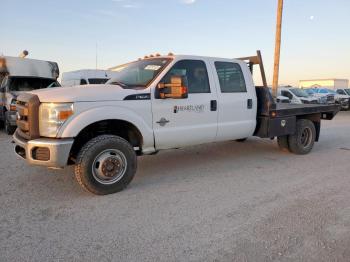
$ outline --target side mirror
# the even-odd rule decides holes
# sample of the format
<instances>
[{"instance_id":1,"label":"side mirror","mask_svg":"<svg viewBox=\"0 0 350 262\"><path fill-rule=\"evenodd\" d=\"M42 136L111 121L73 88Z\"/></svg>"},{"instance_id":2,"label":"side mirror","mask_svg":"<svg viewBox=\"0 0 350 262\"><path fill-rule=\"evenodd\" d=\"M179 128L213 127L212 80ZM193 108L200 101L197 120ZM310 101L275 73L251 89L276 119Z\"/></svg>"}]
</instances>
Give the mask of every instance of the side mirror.
<instances>
[{"instance_id":1,"label":"side mirror","mask_svg":"<svg viewBox=\"0 0 350 262\"><path fill-rule=\"evenodd\" d=\"M181 99L188 98L187 78L182 76L172 76L170 80L170 83L159 83L158 88L159 94L159 98L163 99L170 98L177 99Z\"/></svg>"}]
</instances>

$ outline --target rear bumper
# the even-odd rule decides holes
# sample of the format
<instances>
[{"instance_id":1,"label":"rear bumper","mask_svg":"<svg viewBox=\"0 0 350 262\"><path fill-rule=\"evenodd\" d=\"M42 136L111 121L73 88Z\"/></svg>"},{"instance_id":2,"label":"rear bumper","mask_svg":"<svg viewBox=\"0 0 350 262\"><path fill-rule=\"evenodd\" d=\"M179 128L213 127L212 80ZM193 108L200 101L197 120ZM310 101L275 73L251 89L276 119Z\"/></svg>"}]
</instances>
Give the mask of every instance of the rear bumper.
<instances>
[{"instance_id":1,"label":"rear bumper","mask_svg":"<svg viewBox=\"0 0 350 262\"><path fill-rule=\"evenodd\" d=\"M68 161L69 156L74 140L72 139L55 139L43 138L32 140L27 141L20 137L16 132L13 137L15 144L15 153L22 158L26 160L27 163L33 165L44 166L54 168L62 168L66 166Z\"/></svg>"}]
</instances>

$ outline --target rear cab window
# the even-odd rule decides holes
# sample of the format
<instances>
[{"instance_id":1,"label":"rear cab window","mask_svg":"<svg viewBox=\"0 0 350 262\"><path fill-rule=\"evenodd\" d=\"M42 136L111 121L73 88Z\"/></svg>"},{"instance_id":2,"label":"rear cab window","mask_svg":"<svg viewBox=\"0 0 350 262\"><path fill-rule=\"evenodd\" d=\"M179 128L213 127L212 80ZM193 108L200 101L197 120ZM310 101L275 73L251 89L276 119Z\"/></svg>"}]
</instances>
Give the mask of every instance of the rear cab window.
<instances>
[{"instance_id":1,"label":"rear cab window","mask_svg":"<svg viewBox=\"0 0 350 262\"><path fill-rule=\"evenodd\" d=\"M243 93L247 92L246 84L242 70L239 64L232 62L227 62L217 61L214 63L215 67L218 78L219 79L220 89L222 93Z\"/></svg>"}]
</instances>

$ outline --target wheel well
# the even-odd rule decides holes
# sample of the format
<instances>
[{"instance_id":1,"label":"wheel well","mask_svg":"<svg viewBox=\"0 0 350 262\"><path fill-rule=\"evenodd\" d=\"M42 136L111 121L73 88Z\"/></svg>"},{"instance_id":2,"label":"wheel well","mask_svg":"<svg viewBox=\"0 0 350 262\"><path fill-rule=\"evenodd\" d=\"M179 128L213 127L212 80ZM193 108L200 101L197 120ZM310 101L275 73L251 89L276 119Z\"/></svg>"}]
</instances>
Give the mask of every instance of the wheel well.
<instances>
[{"instance_id":1,"label":"wheel well","mask_svg":"<svg viewBox=\"0 0 350 262\"><path fill-rule=\"evenodd\" d=\"M314 124L316 131L316 136L315 141L318 142L319 140L320 135L321 119L321 114L308 114L310 115L306 115L298 116L297 119L306 119L310 120Z\"/></svg>"},{"instance_id":2,"label":"wheel well","mask_svg":"<svg viewBox=\"0 0 350 262\"><path fill-rule=\"evenodd\" d=\"M93 138L98 136L107 134L111 135L115 135L123 138L129 142L133 147L139 147L136 151L137 154L141 154L141 148L143 143L143 139L140 131L132 124L126 121L122 120L102 120L104 121L99 121L89 125L82 130L80 132L75 138L71 151L70 156L70 160L75 160L77 155L84 144L85 144Z\"/></svg>"}]
</instances>

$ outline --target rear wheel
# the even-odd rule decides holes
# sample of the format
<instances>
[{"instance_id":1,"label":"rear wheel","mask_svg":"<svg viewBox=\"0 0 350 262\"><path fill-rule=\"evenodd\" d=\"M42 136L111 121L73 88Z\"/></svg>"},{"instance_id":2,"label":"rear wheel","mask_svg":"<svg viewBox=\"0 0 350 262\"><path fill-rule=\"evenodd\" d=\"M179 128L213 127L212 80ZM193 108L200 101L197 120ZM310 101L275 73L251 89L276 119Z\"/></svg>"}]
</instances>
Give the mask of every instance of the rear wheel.
<instances>
[{"instance_id":1,"label":"rear wheel","mask_svg":"<svg viewBox=\"0 0 350 262\"><path fill-rule=\"evenodd\" d=\"M76 179L81 186L88 191L98 195L104 195L118 192L124 189L132 180L136 172L137 166L137 158L134 149L127 141L120 137L111 135L103 135L92 139L88 143L83 146L78 155L75 167L75 173Z\"/></svg>"},{"instance_id":2,"label":"rear wheel","mask_svg":"<svg viewBox=\"0 0 350 262\"><path fill-rule=\"evenodd\" d=\"M305 119L301 119L297 121L296 125L297 125L295 134L288 137L288 142L290 151L293 153L302 155L304 154L308 154L312 149L313 148L316 136L316 130L314 125L312 121Z\"/></svg>"}]
</instances>

